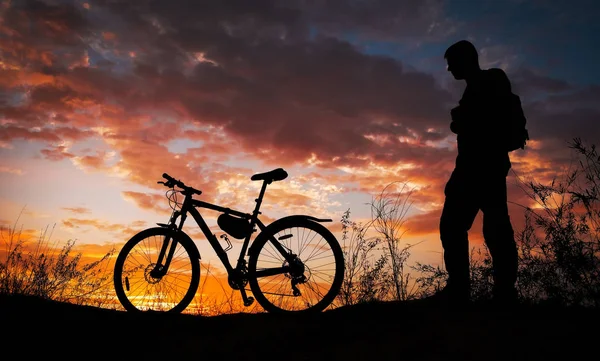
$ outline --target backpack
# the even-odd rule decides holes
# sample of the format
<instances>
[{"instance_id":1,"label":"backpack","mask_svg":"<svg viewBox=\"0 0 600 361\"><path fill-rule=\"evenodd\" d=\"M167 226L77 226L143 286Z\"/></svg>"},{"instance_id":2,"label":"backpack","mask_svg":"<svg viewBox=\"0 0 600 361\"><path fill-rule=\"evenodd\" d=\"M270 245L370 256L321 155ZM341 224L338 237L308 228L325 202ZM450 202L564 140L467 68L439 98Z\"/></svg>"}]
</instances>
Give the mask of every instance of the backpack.
<instances>
[{"instance_id":1,"label":"backpack","mask_svg":"<svg viewBox=\"0 0 600 361\"><path fill-rule=\"evenodd\" d=\"M490 68L483 72L486 81L494 87L497 94L502 94L500 117L499 121L506 125L503 144L506 151L511 152L520 149L524 149L529 136L528 130L526 128L526 118L523 111L520 97L512 92L512 88L508 78L503 70L498 68Z\"/></svg>"},{"instance_id":2,"label":"backpack","mask_svg":"<svg viewBox=\"0 0 600 361\"><path fill-rule=\"evenodd\" d=\"M505 137L505 148L509 153L518 149L524 149L527 141L530 139L528 131L526 128L526 118L523 111L521 101L519 96L511 92L508 101L507 109L508 113L506 119L508 126L507 133Z\"/></svg>"}]
</instances>

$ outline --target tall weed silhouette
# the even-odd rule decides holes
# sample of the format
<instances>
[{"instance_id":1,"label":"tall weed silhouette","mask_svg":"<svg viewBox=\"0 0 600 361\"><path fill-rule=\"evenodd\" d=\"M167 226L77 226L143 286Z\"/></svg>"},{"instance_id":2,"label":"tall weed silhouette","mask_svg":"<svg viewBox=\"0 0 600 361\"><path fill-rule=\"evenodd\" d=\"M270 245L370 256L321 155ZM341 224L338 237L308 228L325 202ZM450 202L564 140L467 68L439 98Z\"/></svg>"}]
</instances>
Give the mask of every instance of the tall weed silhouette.
<instances>
[{"instance_id":1,"label":"tall weed silhouette","mask_svg":"<svg viewBox=\"0 0 600 361\"><path fill-rule=\"evenodd\" d=\"M54 226L50 230L47 226L40 234L36 241L26 240L22 233L22 229L17 230L15 221L14 227L3 227L0 231L0 239L5 247L3 259L0 259L0 294L15 294L36 296L41 298L80 304L88 304L100 306L110 302L111 271L108 266L111 257L114 253L114 248L98 260L86 263L82 262L82 254L74 252L75 241L70 240L59 247L59 242L51 241L51 236Z\"/></svg>"},{"instance_id":2,"label":"tall weed silhouette","mask_svg":"<svg viewBox=\"0 0 600 361\"><path fill-rule=\"evenodd\" d=\"M526 206L526 226L518 235L520 250L519 288L523 295L534 301L548 300L566 305L598 306L600 301L600 160L595 144L587 145L579 138L574 138L569 144L569 148L574 152L576 159L568 170L545 184L533 180L526 183L525 191L537 206Z\"/></svg>"},{"instance_id":3,"label":"tall weed silhouette","mask_svg":"<svg viewBox=\"0 0 600 361\"><path fill-rule=\"evenodd\" d=\"M359 223L350 220L350 209L344 213L341 220L342 228L341 244L344 251L345 263L345 277L338 301L342 305L347 305L384 300L406 300L416 297L416 290L406 263L410 256L411 245L401 242L404 231L403 226L411 204L409 200L411 192L406 183L393 182L387 185L370 203L371 211L371 220L365 223Z\"/></svg>"}]
</instances>

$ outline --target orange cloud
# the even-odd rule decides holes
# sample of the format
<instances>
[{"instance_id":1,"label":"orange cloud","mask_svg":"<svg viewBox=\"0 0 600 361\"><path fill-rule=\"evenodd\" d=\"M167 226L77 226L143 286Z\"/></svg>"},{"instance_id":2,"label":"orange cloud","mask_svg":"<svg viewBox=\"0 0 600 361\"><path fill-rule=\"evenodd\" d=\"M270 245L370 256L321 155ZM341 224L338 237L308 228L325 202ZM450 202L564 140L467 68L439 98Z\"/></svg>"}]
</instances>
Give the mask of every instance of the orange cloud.
<instances>
[{"instance_id":1,"label":"orange cloud","mask_svg":"<svg viewBox=\"0 0 600 361\"><path fill-rule=\"evenodd\" d=\"M162 213L166 212L165 205L167 201L164 195L152 194L144 193L129 191L122 192L125 199L131 200L139 207L143 209L160 211ZM180 195L181 199L183 197Z\"/></svg>"},{"instance_id":2,"label":"orange cloud","mask_svg":"<svg viewBox=\"0 0 600 361\"><path fill-rule=\"evenodd\" d=\"M17 168L10 167L6 166L0 166L0 173L8 173L18 175L23 175L24 173L21 169Z\"/></svg>"},{"instance_id":3,"label":"orange cloud","mask_svg":"<svg viewBox=\"0 0 600 361\"><path fill-rule=\"evenodd\" d=\"M83 207L64 207L61 209L67 210L73 213L82 214L87 214L91 213L90 209Z\"/></svg>"},{"instance_id":4,"label":"orange cloud","mask_svg":"<svg viewBox=\"0 0 600 361\"><path fill-rule=\"evenodd\" d=\"M143 221L137 221L132 223L128 225L111 223L95 219L68 218L62 220L63 226L73 229L77 229L81 232L85 232L87 228L93 228L101 231L108 232L115 232L121 234L131 235L139 231L146 223Z\"/></svg>"},{"instance_id":5,"label":"orange cloud","mask_svg":"<svg viewBox=\"0 0 600 361\"><path fill-rule=\"evenodd\" d=\"M55 161L59 161L66 158L72 158L76 156L68 152L66 146L56 146L51 149L43 149L40 151L45 157L47 159Z\"/></svg>"},{"instance_id":6,"label":"orange cloud","mask_svg":"<svg viewBox=\"0 0 600 361\"><path fill-rule=\"evenodd\" d=\"M101 33L104 40L114 40L118 37L117 36L114 32L106 31Z\"/></svg>"}]
</instances>

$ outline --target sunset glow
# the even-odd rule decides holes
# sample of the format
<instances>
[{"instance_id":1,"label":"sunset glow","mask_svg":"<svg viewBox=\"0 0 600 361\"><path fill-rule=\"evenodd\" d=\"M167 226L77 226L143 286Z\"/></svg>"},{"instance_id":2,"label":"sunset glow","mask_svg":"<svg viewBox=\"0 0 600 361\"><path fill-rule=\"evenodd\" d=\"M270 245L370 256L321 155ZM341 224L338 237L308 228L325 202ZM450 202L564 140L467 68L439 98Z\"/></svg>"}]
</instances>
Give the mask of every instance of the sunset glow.
<instances>
[{"instance_id":1,"label":"sunset glow","mask_svg":"<svg viewBox=\"0 0 600 361\"><path fill-rule=\"evenodd\" d=\"M455 135L449 130L450 114L465 87L448 73L442 52L458 39L471 39L479 48L482 68L501 67L511 79L513 91L521 96L531 138L525 150L511 152L512 170L508 179L511 220L516 231L524 226L523 206L536 206L521 188L530 179L546 182L568 170L574 159L566 144L575 136L596 144L600 138L600 78L598 53L592 51L600 28L583 1L504 1L501 11L493 8L501 1L367 1L351 5L334 1L258 1L253 8L244 1L61 1L3 1L0 9L0 226L21 229L21 237L35 242L48 226L47 236L58 249L70 239L87 260L98 259L112 250L118 251L136 232L168 221L172 211L162 185L158 184L164 172L203 192L197 199L251 213L262 182L250 181L251 175L282 167L290 176L268 186L259 217L267 224L285 215L302 214L334 220L325 224L341 240L341 217L349 208L352 221L369 222L371 214L370 202L390 183L410 191L411 206L403 227L403 242L415 245L409 262L442 264L438 227L446 182L453 168L456 154ZM218 258L190 216L184 229L198 246L202 260L199 298L233 297ZM480 214L470 234L474 246L482 244ZM220 235L215 212L201 211L215 235ZM236 262L242 241L232 239L229 261ZM132 270L132 281L144 277L143 270Z\"/></svg>"}]
</instances>

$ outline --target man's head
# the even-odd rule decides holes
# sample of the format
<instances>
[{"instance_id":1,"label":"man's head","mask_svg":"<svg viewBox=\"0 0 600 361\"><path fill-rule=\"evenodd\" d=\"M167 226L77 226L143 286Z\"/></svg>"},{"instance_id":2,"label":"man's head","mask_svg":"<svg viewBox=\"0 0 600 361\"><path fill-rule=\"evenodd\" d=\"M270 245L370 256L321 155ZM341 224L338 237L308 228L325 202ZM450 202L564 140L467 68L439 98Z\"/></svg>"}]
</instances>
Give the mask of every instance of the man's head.
<instances>
[{"instance_id":1,"label":"man's head","mask_svg":"<svg viewBox=\"0 0 600 361\"><path fill-rule=\"evenodd\" d=\"M470 42L466 40L462 40L455 43L448 48L445 53L444 56L447 62L447 70L451 72L455 79L460 80L466 79L468 77L472 74L480 70L478 59L478 53L474 45Z\"/></svg>"}]
</instances>

